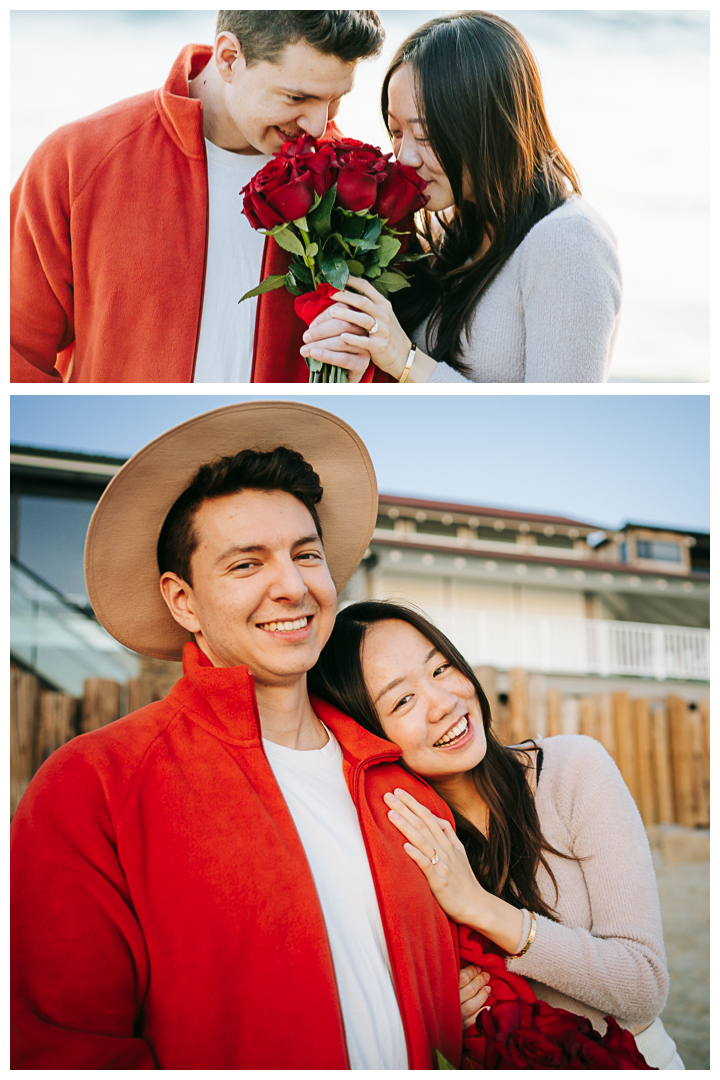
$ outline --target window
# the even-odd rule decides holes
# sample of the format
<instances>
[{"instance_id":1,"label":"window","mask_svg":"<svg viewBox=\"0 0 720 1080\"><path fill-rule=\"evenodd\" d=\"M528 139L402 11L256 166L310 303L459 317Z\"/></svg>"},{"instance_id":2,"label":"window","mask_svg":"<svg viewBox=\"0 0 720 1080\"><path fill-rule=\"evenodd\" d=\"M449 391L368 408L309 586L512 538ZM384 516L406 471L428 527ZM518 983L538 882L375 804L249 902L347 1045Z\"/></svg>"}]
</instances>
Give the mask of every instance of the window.
<instances>
[{"instance_id":1,"label":"window","mask_svg":"<svg viewBox=\"0 0 720 1080\"><path fill-rule=\"evenodd\" d=\"M678 543L654 541L642 540L637 540L636 545L637 558L663 561L668 562L681 562L681 557L680 546Z\"/></svg>"},{"instance_id":2,"label":"window","mask_svg":"<svg viewBox=\"0 0 720 1080\"><path fill-rule=\"evenodd\" d=\"M83 559L85 537L90 519L96 503L96 496L82 499L56 497L21 493L17 499L15 529L16 543L14 553L19 562L27 567L73 602L82 606L88 603L84 580Z\"/></svg>"}]
</instances>

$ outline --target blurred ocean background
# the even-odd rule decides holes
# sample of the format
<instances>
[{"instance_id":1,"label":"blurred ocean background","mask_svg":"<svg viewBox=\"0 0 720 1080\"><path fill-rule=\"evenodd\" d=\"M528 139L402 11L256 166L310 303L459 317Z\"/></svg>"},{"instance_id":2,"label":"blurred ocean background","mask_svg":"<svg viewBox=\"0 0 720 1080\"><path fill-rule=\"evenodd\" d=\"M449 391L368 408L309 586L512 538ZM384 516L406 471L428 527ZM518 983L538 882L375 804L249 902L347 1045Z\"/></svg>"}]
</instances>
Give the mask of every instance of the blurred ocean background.
<instances>
[{"instance_id":1,"label":"blurred ocean background","mask_svg":"<svg viewBox=\"0 0 720 1080\"><path fill-rule=\"evenodd\" d=\"M618 237L625 284L624 310L610 378L615 382L703 382L709 379L709 17L708 11L554 11L498 11L524 33L539 63L550 122L558 142L579 173L586 199L608 220ZM11 11L10 17L11 185L15 182L34 149L53 129L119 100L162 85L180 48L189 42L211 43L214 38L215 11ZM385 69L397 46L412 29L441 11L379 11L388 35L382 57L359 66L354 92L342 103L339 122L345 134L390 148L379 110L379 91Z\"/></svg>"}]
</instances>

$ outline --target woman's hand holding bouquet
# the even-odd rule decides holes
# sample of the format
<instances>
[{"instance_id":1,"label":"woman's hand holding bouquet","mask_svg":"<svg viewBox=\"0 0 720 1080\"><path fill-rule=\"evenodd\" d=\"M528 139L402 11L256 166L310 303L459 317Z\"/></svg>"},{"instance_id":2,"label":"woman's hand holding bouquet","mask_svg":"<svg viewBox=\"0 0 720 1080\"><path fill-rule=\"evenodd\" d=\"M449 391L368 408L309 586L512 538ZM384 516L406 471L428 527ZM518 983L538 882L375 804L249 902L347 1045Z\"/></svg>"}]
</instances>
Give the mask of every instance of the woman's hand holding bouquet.
<instances>
[{"instance_id":1,"label":"woman's hand holding bouquet","mask_svg":"<svg viewBox=\"0 0 720 1080\"><path fill-rule=\"evenodd\" d=\"M396 266L425 256L407 255L414 213L426 204L425 183L415 171L381 154L379 149L349 138L322 144L307 134L297 141L286 143L278 155L261 170L242 191L244 198L243 211L252 227L265 232L293 257L286 275L273 275L242 297L242 301L283 286L296 298L296 313L308 324L334 302L332 297L343 290L351 278L371 280L375 289L383 296L408 286L408 276ZM347 371L308 357L309 382L348 382Z\"/></svg>"}]
</instances>

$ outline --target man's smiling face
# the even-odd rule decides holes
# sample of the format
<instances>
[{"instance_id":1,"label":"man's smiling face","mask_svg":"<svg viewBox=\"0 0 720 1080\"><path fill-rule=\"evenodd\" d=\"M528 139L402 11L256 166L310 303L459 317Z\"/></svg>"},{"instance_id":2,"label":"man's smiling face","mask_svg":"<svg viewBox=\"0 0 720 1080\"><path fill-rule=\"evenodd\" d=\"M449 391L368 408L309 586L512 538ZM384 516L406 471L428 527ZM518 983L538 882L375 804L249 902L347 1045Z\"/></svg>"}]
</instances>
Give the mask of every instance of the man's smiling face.
<instances>
[{"instance_id":1,"label":"man's smiling face","mask_svg":"<svg viewBox=\"0 0 720 1080\"><path fill-rule=\"evenodd\" d=\"M280 150L284 142L307 133L319 139L324 134L326 126L337 114L341 98L352 89L356 66L356 62L346 62L332 55L323 54L306 43L301 42L285 47L276 63L261 61L248 67L241 52L223 77L225 82L225 109L249 149L245 151L271 155Z\"/></svg>"},{"instance_id":2,"label":"man's smiling face","mask_svg":"<svg viewBox=\"0 0 720 1080\"><path fill-rule=\"evenodd\" d=\"M192 587L187 583L170 608L177 621L193 634L199 647L217 667L248 666L259 685L277 686L294 684L314 665L331 632L336 612L336 592L312 515L298 499L286 492L247 490L203 502L194 517L194 529L199 542L191 560ZM163 591L168 600L168 589L181 580L170 573L163 575Z\"/></svg>"}]
</instances>

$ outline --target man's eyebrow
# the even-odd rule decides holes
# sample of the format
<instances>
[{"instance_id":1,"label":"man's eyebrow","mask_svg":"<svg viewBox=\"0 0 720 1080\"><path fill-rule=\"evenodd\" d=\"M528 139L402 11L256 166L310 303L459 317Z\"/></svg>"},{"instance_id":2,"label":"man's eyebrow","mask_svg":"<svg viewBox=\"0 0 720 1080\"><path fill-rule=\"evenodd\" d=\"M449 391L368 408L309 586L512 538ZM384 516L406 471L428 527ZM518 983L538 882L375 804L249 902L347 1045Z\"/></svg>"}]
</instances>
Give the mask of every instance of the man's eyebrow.
<instances>
[{"instance_id":1,"label":"man's eyebrow","mask_svg":"<svg viewBox=\"0 0 720 1080\"><path fill-rule=\"evenodd\" d=\"M404 674L389 683L382 689L375 699L374 704L377 704L382 697L402 682L406 677ZM433 647L425 657L423 660L423 665L427 663L438 651L436 647Z\"/></svg>"},{"instance_id":2,"label":"man's eyebrow","mask_svg":"<svg viewBox=\"0 0 720 1080\"><path fill-rule=\"evenodd\" d=\"M225 549L218 557L215 562L216 565L226 562L228 559L243 555L265 553L270 550L267 545L259 544L250 544L248 545L232 545ZM309 543L317 542L322 543L320 536L315 533L296 539L291 546L291 550Z\"/></svg>"},{"instance_id":3,"label":"man's eyebrow","mask_svg":"<svg viewBox=\"0 0 720 1080\"><path fill-rule=\"evenodd\" d=\"M265 552L269 549L265 545L259 544L252 544L250 545L233 545L225 549L218 557L215 561L217 565L225 561L229 558L241 555Z\"/></svg>"}]
</instances>

